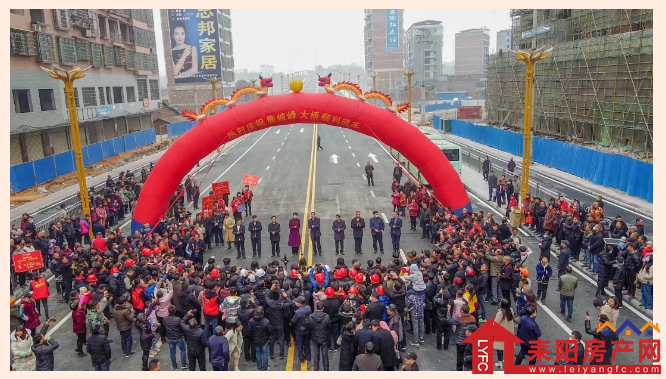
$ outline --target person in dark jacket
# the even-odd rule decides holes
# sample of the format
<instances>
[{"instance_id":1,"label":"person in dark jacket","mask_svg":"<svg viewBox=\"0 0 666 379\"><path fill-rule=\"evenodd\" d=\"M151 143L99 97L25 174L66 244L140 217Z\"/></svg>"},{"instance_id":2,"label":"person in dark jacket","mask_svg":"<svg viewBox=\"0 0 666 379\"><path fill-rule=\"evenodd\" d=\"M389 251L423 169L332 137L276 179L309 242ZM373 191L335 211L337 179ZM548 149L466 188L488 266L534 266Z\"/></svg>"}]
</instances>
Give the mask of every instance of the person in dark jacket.
<instances>
[{"instance_id":1,"label":"person in dark jacket","mask_svg":"<svg viewBox=\"0 0 666 379\"><path fill-rule=\"evenodd\" d=\"M615 298L618 300L618 307L622 309L622 292L623 288L626 278L627 272L626 265L622 257L618 255L616 258L614 268L615 268L612 283L613 285Z\"/></svg>"},{"instance_id":2,"label":"person in dark jacket","mask_svg":"<svg viewBox=\"0 0 666 379\"><path fill-rule=\"evenodd\" d=\"M86 350L90 355L92 364L96 372L97 371L110 371L111 349L110 345L112 341L108 339L104 333L104 329L102 325L96 322L92 328L92 335L87 340Z\"/></svg>"},{"instance_id":3,"label":"person in dark jacket","mask_svg":"<svg viewBox=\"0 0 666 379\"><path fill-rule=\"evenodd\" d=\"M190 368L187 362L186 347L184 339L183 331L181 327L181 319L175 315L176 309L175 305L170 305L168 309L169 315L162 319L162 324L165 330L166 338L169 344L170 355L173 369L176 370L178 369L176 357L176 348L177 346L180 350L182 369Z\"/></svg>"},{"instance_id":4,"label":"person in dark jacket","mask_svg":"<svg viewBox=\"0 0 666 379\"><path fill-rule=\"evenodd\" d=\"M383 371L383 363L380 356L375 353L375 346L372 341L368 341L365 345L364 353L358 355L355 359L353 364L352 371Z\"/></svg>"},{"instance_id":5,"label":"person in dark jacket","mask_svg":"<svg viewBox=\"0 0 666 379\"><path fill-rule=\"evenodd\" d=\"M593 330L591 326L591 320L589 315L587 315L585 323L585 330L587 334L593 336L595 340L602 341L604 342L604 351L603 358L601 361L597 358L589 363L591 365L612 365L613 347L612 341L619 341L617 334L610 328L606 327L598 332L596 326ZM602 325L609 321L608 316L604 314L600 314L597 320L599 325Z\"/></svg>"},{"instance_id":6,"label":"person in dark jacket","mask_svg":"<svg viewBox=\"0 0 666 379\"><path fill-rule=\"evenodd\" d=\"M380 355L383 367L383 371L394 371L397 360L395 349L395 342L389 330L383 329L380 325L380 321L375 319L371 323L371 328L374 333L372 340L375 347L376 354Z\"/></svg>"},{"instance_id":7,"label":"person in dark jacket","mask_svg":"<svg viewBox=\"0 0 666 379\"><path fill-rule=\"evenodd\" d=\"M249 321L253 318L255 307L256 298L249 294L241 295L241 307L238 312L238 318L241 322L243 326L242 335L243 333L243 349L246 363L252 362L256 362L256 351L254 347L254 343L249 328Z\"/></svg>"},{"instance_id":8,"label":"person in dark jacket","mask_svg":"<svg viewBox=\"0 0 666 379\"><path fill-rule=\"evenodd\" d=\"M597 278L597 288L595 297L598 299L601 299L601 295L605 293L605 290L611 278L611 273L613 269L615 262L610 256L608 252L602 251L602 253L598 255L598 264L599 270Z\"/></svg>"},{"instance_id":9,"label":"person in dark jacket","mask_svg":"<svg viewBox=\"0 0 666 379\"><path fill-rule=\"evenodd\" d=\"M245 227L242 223L242 219L238 219L231 232L234 234L234 241L237 251L237 255L236 259L241 259L241 255L244 260L245 258Z\"/></svg>"},{"instance_id":10,"label":"person in dark jacket","mask_svg":"<svg viewBox=\"0 0 666 379\"><path fill-rule=\"evenodd\" d=\"M372 291L370 298L370 304L367 306L363 315L364 318L370 320L382 320L384 315L386 306L384 302L378 300L379 295L376 291Z\"/></svg>"},{"instance_id":11,"label":"person in dark jacket","mask_svg":"<svg viewBox=\"0 0 666 379\"><path fill-rule=\"evenodd\" d=\"M487 181L488 180L488 176L490 169L490 165L491 163L488 156L486 156L483 162L482 169L483 175L483 179Z\"/></svg>"},{"instance_id":12,"label":"person in dark jacket","mask_svg":"<svg viewBox=\"0 0 666 379\"><path fill-rule=\"evenodd\" d=\"M565 268L569 265L569 261L571 257L572 253L569 247L570 244L568 240L562 240L560 244L560 249L561 247L560 253L558 259L558 264L557 268L558 272L558 277L565 275Z\"/></svg>"},{"instance_id":13,"label":"person in dark jacket","mask_svg":"<svg viewBox=\"0 0 666 379\"><path fill-rule=\"evenodd\" d=\"M436 345L437 350L448 350L451 335L450 313L451 306L447 298L447 294L443 288L441 288L438 293L433 299L433 303L436 309L437 318Z\"/></svg>"},{"instance_id":14,"label":"person in dark jacket","mask_svg":"<svg viewBox=\"0 0 666 379\"><path fill-rule=\"evenodd\" d=\"M355 254L362 254L362 248L363 230L365 227L365 220L360 216L360 212L357 211L354 219L351 220L351 226L353 230L353 235L355 243Z\"/></svg>"},{"instance_id":15,"label":"person in dark jacket","mask_svg":"<svg viewBox=\"0 0 666 379\"><path fill-rule=\"evenodd\" d=\"M340 334L341 327L339 314L340 308L342 304L341 300L337 297L328 297L323 301L319 303L323 305L323 311L329 316L329 320L327 333L328 337L328 348L334 350L340 349L340 347L337 343L337 340ZM314 338L313 334L310 338Z\"/></svg>"},{"instance_id":16,"label":"person in dark jacket","mask_svg":"<svg viewBox=\"0 0 666 379\"><path fill-rule=\"evenodd\" d=\"M487 177L489 194L489 198L488 201L493 201L493 194L494 190L496 191L498 187L498 179L495 175L493 171L490 171L490 173ZM496 194L497 197L500 194Z\"/></svg>"},{"instance_id":17,"label":"person in dark jacket","mask_svg":"<svg viewBox=\"0 0 666 379\"><path fill-rule=\"evenodd\" d=\"M196 371L196 366L198 361L200 371L206 371L205 356L205 350L208 346L208 341L202 328L200 328L194 316L194 311L190 309L180 322L180 326L184 335L186 344L190 371Z\"/></svg>"},{"instance_id":18,"label":"person in dark jacket","mask_svg":"<svg viewBox=\"0 0 666 379\"><path fill-rule=\"evenodd\" d=\"M306 301L303 296L299 296L295 301L297 308L292 318L290 323L294 328L296 348L301 364L306 360L311 361L310 330L309 317L312 312L310 306L306 305Z\"/></svg>"},{"instance_id":19,"label":"person in dark jacket","mask_svg":"<svg viewBox=\"0 0 666 379\"><path fill-rule=\"evenodd\" d=\"M258 256L261 257L261 232L263 229L262 223L258 221L258 217L256 215L252 215L252 220L249 224L247 228L250 233L251 243L253 253L253 257L256 257L258 252Z\"/></svg>"},{"instance_id":20,"label":"person in dark jacket","mask_svg":"<svg viewBox=\"0 0 666 379\"><path fill-rule=\"evenodd\" d=\"M134 355L135 353L131 351L133 342L132 339L132 326L134 318L134 311L132 305L128 303L128 296L123 296L118 300L119 304L114 307L113 314L115 321L121 337L121 344L124 357L129 357Z\"/></svg>"},{"instance_id":21,"label":"person in dark jacket","mask_svg":"<svg viewBox=\"0 0 666 379\"><path fill-rule=\"evenodd\" d=\"M314 371L319 371L319 361L321 356L324 371L329 371L329 359L328 355L329 339L329 325L330 319L327 313L324 312L324 306L323 302L317 303L315 312L309 316L309 323L311 327L311 349L313 356L313 365Z\"/></svg>"},{"instance_id":22,"label":"person in dark jacket","mask_svg":"<svg viewBox=\"0 0 666 379\"><path fill-rule=\"evenodd\" d=\"M545 301L546 295L550 278L552 275L552 267L550 266L548 258L542 255L540 262L536 264L536 272L537 292L537 296L543 304Z\"/></svg>"},{"instance_id":23,"label":"person in dark jacket","mask_svg":"<svg viewBox=\"0 0 666 379\"><path fill-rule=\"evenodd\" d=\"M383 232L385 228L385 224L383 220L377 211L373 211L373 218L370 219L369 224L370 229L373 240L373 248L375 255L377 252L377 244L379 244L379 249L382 254L384 253L383 242Z\"/></svg>"},{"instance_id":24,"label":"person in dark jacket","mask_svg":"<svg viewBox=\"0 0 666 379\"><path fill-rule=\"evenodd\" d=\"M341 215L337 214L332 224L332 228L334 237L335 245L336 255L340 254L344 255L344 244L346 225L345 221L341 219Z\"/></svg>"},{"instance_id":25,"label":"person in dark jacket","mask_svg":"<svg viewBox=\"0 0 666 379\"><path fill-rule=\"evenodd\" d=\"M321 257L322 252L321 249L321 229L320 231L321 222L319 218L315 216L315 212L311 212L310 217L308 220L307 225L310 232L311 243L313 247L313 254L317 255L317 251Z\"/></svg>"},{"instance_id":26,"label":"person in dark jacket","mask_svg":"<svg viewBox=\"0 0 666 379\"><path fill-rule=\"evenodd\" d=\"M520 350L515 359L515 365L520 365L525 357L529 354L527 350L530 350L530 342L536 340L541 337L541 332L538 325L535 320L537 312L535 307L529 305L524 308L524 314L519 321L516 336L524 342L520 344ZM529 361L529 365L536 365L537 361L536 357Z\"/></svg>"},{"instance_id":27,"label":"person in dark jacket","mask_svg":"<svg viewBox=\"0 0 666 379\"><path fill-rule=\"evenodd\" d=\"M268 224L267 229L271 243L271 257L280 256L280 247L279 245L280 241L280 233L281 229L280 225L276 220L276 216L271 216L271 223Z\"/></svg>"},{"instance_id":28,"label":"person in dark jacket","mask_svg":"<svg viewBox=\"0 0 666 379\"><path fill-rule=\"evenodd\" d=\"M502 294L502 298L511 299L510 293L513 280L513 276L514 268L511 262L511 258L508 256L504 256L502 262L503 264L499 274L499 286Z\"/></svg>"},{"instance_id":29,"label":"person in dark jacket","mask_svg":"<svg viewBox=\"0 0 666 379\"><path fill-rule=\"evenodd\" d=\"M553 363L556 365L584 365L585 355L585 349L584 345L582 341L582 334L578 331L572 331L570 337L571 341L575 341L575 346L570 346L570 350L573 350L574 347L576 351L569 351L568 356L558 362Z\"/></svg>"},{"instance_id":30,"label":"person in dark jacket","mask_svg":"<svg viewBox=\"0 0 666 379\"><path fill-rule=\"evenodd\" d=\"M626 245L627 251L625 259L626 273L624 288L627 289L627 293L629 300L634 299L636 290L636 277L642 266L642 260L641 256L639 252L639 245L636 243L630 243Z\"/></svg>"},{"instance_id":31,"label":"person in dark jacket","mask_svg":"<svg viewBox=\"0 0 666 379\"><path fill-rule=\"evenodd\" d=\"M546 231L540 244L539 243L540 253L542 257L546 256L550 262L551 259L551 254L550 250L552 243L553 238L550 232Z\"/></svg>"},{"instance_id":32,"label":"person in dark jacket","mask_svg":"<svg viewBox=\"0 0 666 379\"><path fill-rule=\"evenodd\" d=\"M603 239L602 230L598 225L593 226L593 235L589 238L588 245L588 250L590 253L592 260L592 271L598 273L599 271L599 261L600 255L604 250L605 244Z\"/></svg>"},{"instance_id":33,"label":"person in dark jacket","mask_svg":"<svg viewBox=\"0 0 666 379\"><path fill-rule=\"evenodd\" d=\"M268 344L270 339L270 321L264 317L264 308L260 306L255 309L253 317L250 321L248 327L255 345L257 369L260 371L268 371L268 366L269 348Z\"/></svg>"},{"instance_id":34,"label":"person in dark jacket","mask_svg":"<svg viewBox=\"0 0 666 379\"><path fill-rule=\"evenodd\" d=\"M449 312L447 312L447 322L452 325L456 325L455 337L454 337L457 349L456 371L463 371L463 367L465 354L466 345L463 341L467 338L465 334L465 330L468 326L475 325L476 321L475 317L470 314L470 310L468 305L464 304L461 309L462 313L460 317L457 319L451 317Z\"/></svg>"},{"instance_id":35,"label":"person in dark jacket","mask_svg":"<svg viewBox=\"0 0 666 379\"><path fill-rule=\"evenodd\" d=\"M269 353L272 360L274 357L274 346L276 342L278 342L280 351L280 359L284 358L285 341L284 324L285 318L284 316L285 310L289 309L292 305L288 298L287 292L281 291L276 287L279 285L273 285L271 292L266 298L267 312L267 317L270 322L270 330L271 338L269 344Z\"/></svg>"},{"instance_id":36,"label":"person in dark jacket","mask_svg":"<svg viewBox=\"0 0 666 379\"><path fill-rule=\"evenodd\" d=\"M56 320L53 318L49 318L39 331L33 338L33 343L32 350L36 359L36 371L54 371L54 351L59 348L58 342L46 336L50 324Z\"/></svg>"},{"instance_id":37,"label":"person in dark jacket","mask_svg":"<svg viewBox=\"0 0 666 379\"><path fill-rule=\"evenodd\" d=\"M354 322L350 321L343 327L341 335L341 346L339 364L339 371L352 371L353 369L355 359L358 354L358 347L354 333L356 325Z\"/></svg>"},{"instance_id":38,"label":"person in dark jacket","mask_svg":"<svg viewBox=\"0 0 666 379\"><path fill-rule=\"evenodd\" d=\"M370 327L371 321L365 318L362 322L362 327L358 329L354 333L356 340L357 346L362 347L360 346L364 346L369 342L371 342L374 335L374 333Z\"/></svg>"},{"instance_id":39,"label":"person in dark jacket","mask_svg":"<svg viewBox=\"0 0 666 379\"><path fill-rule=\"evenodd\" d=\"M210 337L208 341L209 350L210 350L209 359L214 371L228 371L228 367L230 356L229 347L229 343L224 334L224 326L218 325L215 329L215 334Z\"/></svg>"}]
</instances>

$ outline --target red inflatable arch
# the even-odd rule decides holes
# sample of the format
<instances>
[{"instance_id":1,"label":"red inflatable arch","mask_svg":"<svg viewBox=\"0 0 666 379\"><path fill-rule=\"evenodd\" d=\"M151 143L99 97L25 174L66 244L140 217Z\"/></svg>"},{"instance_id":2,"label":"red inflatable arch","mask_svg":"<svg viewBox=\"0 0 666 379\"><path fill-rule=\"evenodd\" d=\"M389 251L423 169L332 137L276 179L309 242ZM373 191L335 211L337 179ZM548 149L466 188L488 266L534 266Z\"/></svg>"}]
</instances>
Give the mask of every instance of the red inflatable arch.
<instances>
[{"instance_id":1,"label":"red inflatable arch","mask_svg":"<svg viewBox=\"0 0 666 379\"><path fill-rule=\"evenodd\" d=\"M205 120L177 139L156 164L142 189L133 215L132 232L141 228L144 223L154 225L166 213L171 197L182 180L197 163L219 146L246 134L275 126L299 123L320 123L349 129L375 138L398 151L419 169L430 185L437 199L443 204L449 206L458 214L465 208L471 211L471 203L459 176L439 148L415 127L389 111L361 101L325 93L292 93L283 95L267 96L232 107Z\"/></svg>"}]
</instances>

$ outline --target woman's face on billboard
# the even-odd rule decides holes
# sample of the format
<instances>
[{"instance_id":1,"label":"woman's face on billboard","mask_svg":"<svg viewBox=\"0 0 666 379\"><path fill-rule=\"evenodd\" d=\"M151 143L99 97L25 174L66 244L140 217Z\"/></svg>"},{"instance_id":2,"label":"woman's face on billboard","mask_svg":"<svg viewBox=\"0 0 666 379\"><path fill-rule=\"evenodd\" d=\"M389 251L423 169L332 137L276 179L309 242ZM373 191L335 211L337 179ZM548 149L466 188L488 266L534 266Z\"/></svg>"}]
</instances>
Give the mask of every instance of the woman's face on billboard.
<instances>
[{"instance_id":1,"label":"woman's face on billboard","mask_svg":"<svg viewBox=\"0 0 666 379\"><path fill-rule=\"evenodd\" d=\"M173 32L173 37L177 45L183 45L185 42L185 29L182 27L176 27Z\"/></svg>"}]
</instances>

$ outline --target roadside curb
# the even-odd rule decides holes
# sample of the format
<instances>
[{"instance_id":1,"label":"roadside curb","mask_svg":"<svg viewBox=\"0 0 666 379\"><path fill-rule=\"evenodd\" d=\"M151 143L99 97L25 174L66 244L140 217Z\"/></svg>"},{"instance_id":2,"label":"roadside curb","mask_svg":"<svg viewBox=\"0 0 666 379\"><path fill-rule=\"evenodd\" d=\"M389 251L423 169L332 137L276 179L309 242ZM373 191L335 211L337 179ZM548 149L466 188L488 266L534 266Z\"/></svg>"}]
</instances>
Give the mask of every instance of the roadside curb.
<instances>
[{"instance_id":1,"label":"roadside curb","mask_svg":"<svg viewBox=\"0 0 666 379\"><path fill-rule=\"evenodd\" d=\"M637 299L630 300L627 295L623 294L623 303L627 303L646 316L651 319L653 319L653 310L649 310L642 307ZM598 276L594 273L590 273L586 268L584 268L580 262L576 262L570 261L570 265L574 267L581 273L590 279L596 282ZM468 185L463 183L466 190L472 193L481 199L483 199L485 195L479 193ZM527 233L533 238L539 242L539 238L535 235L535 233L528 228L525 228L521 223L521 229ZM559 253L552 245L550 251L557 257L559 257ZM609 284L606 288L612 291L613 287ZM486 203L491 204L486 201Z\"/></svg>"}]
</instances>

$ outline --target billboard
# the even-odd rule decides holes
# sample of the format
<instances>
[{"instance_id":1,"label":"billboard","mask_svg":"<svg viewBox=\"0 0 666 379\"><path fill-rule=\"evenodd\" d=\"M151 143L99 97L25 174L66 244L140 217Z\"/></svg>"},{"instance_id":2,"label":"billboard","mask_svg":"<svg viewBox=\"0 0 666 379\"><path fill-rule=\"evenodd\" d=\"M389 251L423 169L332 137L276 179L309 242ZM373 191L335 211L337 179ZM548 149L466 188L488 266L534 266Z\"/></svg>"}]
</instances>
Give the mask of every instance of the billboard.
<instances>
[{"instance_id":1,"label":"billboard","mask_svg":"<svg viewBox=\"0 0 666 379\"><path fill-rule=\"evenodd\" d=\"M387 24L386 51L399 51L399 9L387 9Z\"/></svg>"},{"instance_id":2,"label":"billboard","mask_svg":"<svg viewBox=\"0 0 666 379\"><path fill-rule=\"evenodd\" d=\"M463 120L470 119L482 119L482 112L483 106L462 106L457 108L457 119Z\"/></svg>"},{"instance_id":3,"label":"billboard","mask_svg":"<svg viewBox=\"0 0 666 379\"><path fill-rule=\"evenodd\" d=\"M217 9L168 9L171 46L171 60L167 60L173 65L173 73L176 84L203 82L207 79L215 77L220 78L222 69L220 59Z\"/></svg>"}]
</instances>

